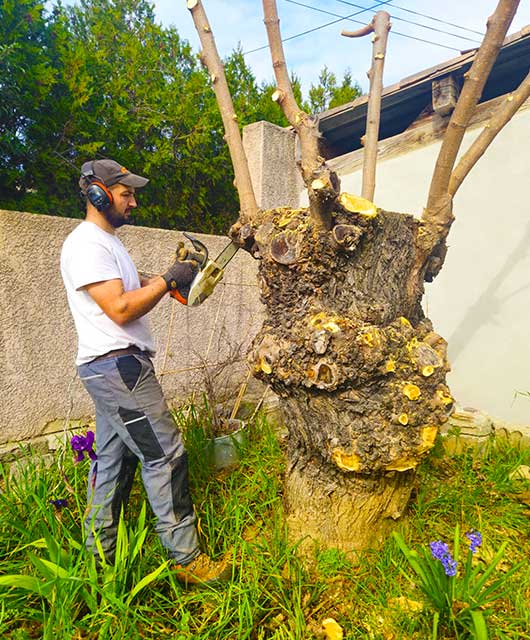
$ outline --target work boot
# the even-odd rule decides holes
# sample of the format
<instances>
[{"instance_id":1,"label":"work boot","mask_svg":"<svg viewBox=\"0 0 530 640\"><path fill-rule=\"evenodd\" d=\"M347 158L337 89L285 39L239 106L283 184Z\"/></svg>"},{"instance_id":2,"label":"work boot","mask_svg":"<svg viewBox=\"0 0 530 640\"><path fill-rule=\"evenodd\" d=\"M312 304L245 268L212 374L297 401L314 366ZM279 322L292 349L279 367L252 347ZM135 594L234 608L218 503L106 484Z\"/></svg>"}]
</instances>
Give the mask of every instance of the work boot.
<instances>
[{"instance_id":1,"label":"work boot","mask_svg":"<svg viewBox=\"0 0 530 640\"><path fill-rule=\"evenodd\" d=\"M188 564L184 565L177 564L173 566L175 578L186 587L193 585L212 585L228 581L231 575L231 567L227 560L213 561L207 554L201 553Z\"/></svg>"}]
</instances>

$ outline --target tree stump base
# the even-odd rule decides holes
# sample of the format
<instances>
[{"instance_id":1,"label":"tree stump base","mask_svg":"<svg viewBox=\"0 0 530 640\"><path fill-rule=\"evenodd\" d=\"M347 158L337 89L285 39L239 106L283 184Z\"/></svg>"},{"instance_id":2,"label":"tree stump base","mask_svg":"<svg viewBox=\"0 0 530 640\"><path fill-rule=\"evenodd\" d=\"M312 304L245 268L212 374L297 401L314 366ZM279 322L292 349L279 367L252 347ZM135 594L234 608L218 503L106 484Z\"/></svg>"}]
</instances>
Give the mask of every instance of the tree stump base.
<instances>
[{"instance_id":1,"label":"tree stump base","mask_svg":"<svg viewBox=\"0 0 530 640\"><path fill-rule=\"evenodd\" d=\"M434 332L420 305L423 294L423 271L418 268L419 221L410 215L374 209L363 213L349 210L353 198L343 193L335 202L329 231L316 226L306 209L278 209L261 213L253 228L244 230L246 242L251 237L259 251L261 293L268 315L248 354L255 375L272 386L279 399L289 433L286 503L291 539L308 537L325 546L336 546L347 551L368 545L384 536L391 522L401 515L410 497L416 467L433 446L440 425L447 420L453 401L444 380L447 373L446 342Z\"/></svg>"},{"instance_id":2,"label":"tree stump base","mask_svg":"<svg viewBox=\"0 0 530 640\"><path fill-rule=\"evenodd\" d=\"M316 548L338 548L354 561L360 549L377 548L388 536L409 500L416 472L391 472L375 478L358 476L331 479L317 461L309 461L304 468L290 468L286 476L285 487L288 534L290 542L297 545L298 554L303 557L312 557Z\"/></svg>"}]
</instances>

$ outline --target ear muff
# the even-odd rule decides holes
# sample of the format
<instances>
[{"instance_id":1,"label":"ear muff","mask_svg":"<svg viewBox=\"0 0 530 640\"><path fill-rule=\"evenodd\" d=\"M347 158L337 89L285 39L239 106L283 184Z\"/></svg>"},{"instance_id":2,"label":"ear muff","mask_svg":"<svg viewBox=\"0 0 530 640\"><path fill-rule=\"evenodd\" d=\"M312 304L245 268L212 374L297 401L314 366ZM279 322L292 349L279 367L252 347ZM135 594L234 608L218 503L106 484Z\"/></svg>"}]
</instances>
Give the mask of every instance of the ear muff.
<instances>
[{"instance_id":1,"label":"ear muff","mask_svg":"<svg viewBox=\"0 0 530 640\"><path fill-rule=\"evenodd\" d=\"M99 211L104 211L110 207L113 203L113 197L110 191L103 183L96 179L91 181L86 190L86 196L90 203Z\"/></svg>"}]
</instances>

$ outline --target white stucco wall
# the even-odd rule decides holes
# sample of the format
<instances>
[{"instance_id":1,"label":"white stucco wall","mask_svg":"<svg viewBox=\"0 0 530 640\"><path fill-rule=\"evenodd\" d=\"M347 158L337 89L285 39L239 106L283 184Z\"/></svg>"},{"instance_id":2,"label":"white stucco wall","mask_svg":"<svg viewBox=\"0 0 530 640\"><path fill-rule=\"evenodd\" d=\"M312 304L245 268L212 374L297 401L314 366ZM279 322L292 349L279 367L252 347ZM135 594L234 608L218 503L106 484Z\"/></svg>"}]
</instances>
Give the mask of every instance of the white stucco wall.
<instances>
[{"instance_id":1,"label":"white stucco wall","mask_svg":"<svg viewBox=\"0 0 530 640\"><path fill-rule=\"evenodd\" d=\"M516 115L501 132L464 182L455 198L454 207L455 220L448 239L449 249L444 268L434 282L426 285L424 308L438 332L448 340L452 370L447 379L459 404L483 410L495 418L515 424L530 425L530 398L514 395L519 391L530 391L530 127L530 108ZM440 145L440 141L379 162L377 172L376 205L387 210L409 212L419 216L427 200L428 188ZM350 173L342 168L340 172L342 192L361 193L361 170ZM480 127L466 134L462 150L466 149L480 131Z\"/></svg>"}]
</instances>

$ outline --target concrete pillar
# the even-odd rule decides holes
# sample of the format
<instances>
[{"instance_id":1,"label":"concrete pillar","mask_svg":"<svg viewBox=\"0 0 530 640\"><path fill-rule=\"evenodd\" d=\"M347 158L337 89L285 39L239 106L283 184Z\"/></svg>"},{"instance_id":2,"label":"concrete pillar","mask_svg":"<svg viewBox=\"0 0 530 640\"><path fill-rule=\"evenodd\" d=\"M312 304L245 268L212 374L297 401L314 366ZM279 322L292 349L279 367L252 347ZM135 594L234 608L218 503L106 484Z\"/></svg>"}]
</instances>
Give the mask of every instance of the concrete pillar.
<instances>
[{"instance_id":1,"label":"concrete pillar","mask_svg":"<svg viewBox=\"0 0 530 640\"><path fill-rule=\"evenodd\" d=\"M303 188L302 180L295 161L296 145L296 135L291 129L283 128L266 121L260 121L246 126L243 130L243 143L247 157L256 200L259 207L263 209L268 209L282 206L299 207L299 195Z\"/></svg>"}]
</instances>

